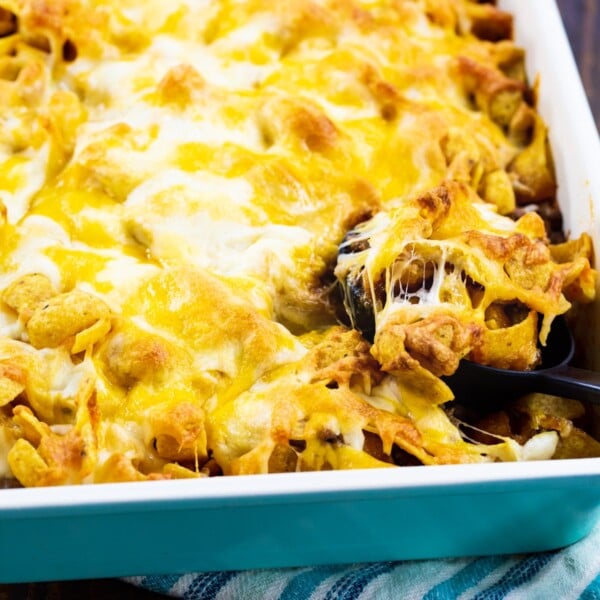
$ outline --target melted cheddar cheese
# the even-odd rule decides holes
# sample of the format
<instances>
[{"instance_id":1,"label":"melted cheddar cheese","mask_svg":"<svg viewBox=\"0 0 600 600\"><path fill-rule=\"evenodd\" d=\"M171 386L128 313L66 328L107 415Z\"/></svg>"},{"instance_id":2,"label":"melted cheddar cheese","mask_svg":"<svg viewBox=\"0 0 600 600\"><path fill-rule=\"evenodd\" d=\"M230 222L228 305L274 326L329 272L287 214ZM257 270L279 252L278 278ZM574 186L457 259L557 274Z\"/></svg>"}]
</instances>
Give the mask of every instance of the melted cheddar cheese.
<instances>
[{"instance_id":1,"label":"melted cheddar cheese","mask_svg":"<svg viewBox=\"0 0 600 600\"><path fill-rule=\"evenodd\" d=\"M529 369L537 361L537 319L542 315L542 344L554 317L567 311L573 301L593 300L594 284L589 238L551 248L543 222L532 213L516 221L509 217L517 207L553 201L556 186L544 123L538 115L523 70L523 51L512 43L512 18L491 4L464 0L196 0L0 0L0 475L27 486L320 469L388 467L413 461L430 464L551 457L557 445L556 433L538 435L530 446L500 434L491 444L469 441L442 405L454 396L439 375L452 373L463 356L492 364ZM373 340L357 322L347 286L358 285L373 327ZM515 355L504 342L510 328L523 347ZM345 291L350 322L345 322L336 277ZM506 311L516 304L520 318Z\"/></svg>"}]
</instances>

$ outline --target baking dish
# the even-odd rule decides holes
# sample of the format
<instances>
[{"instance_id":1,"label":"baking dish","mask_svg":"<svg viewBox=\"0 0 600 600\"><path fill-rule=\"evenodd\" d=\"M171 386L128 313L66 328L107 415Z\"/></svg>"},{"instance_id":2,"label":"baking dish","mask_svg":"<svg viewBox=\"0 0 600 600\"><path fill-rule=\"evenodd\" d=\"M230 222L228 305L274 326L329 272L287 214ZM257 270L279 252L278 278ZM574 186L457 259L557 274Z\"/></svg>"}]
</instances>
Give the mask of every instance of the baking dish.
<instances>
[{"instance_id":1,"label":"baking dish","mask_svg":"<svg viewBox=\"0 0 600 600\"><path fill-rule=\"evenodd\" d=\"M186 481L2 491L0 498L0 529L3 557L0 580L10 582L242 568L267 567L546 550L571 543L589 532L600 512L600 458L574 461L411 468L394 470L289 474ZM594 226L600 183L595 171L600 155L597 136L555 6L547 1L535 0L526 4L508 0L499 4L516 15L517 39L527 49L529 74L543 73L540 91L540 110L549 125L559 183L559 197L567 231L575 235L588 230L600 248L600 237ZM596 321L587 331L587 348L595 348L598 328ZM599 358L587 357L591 366L597 366Z\"/></svg>"}]
</instances>

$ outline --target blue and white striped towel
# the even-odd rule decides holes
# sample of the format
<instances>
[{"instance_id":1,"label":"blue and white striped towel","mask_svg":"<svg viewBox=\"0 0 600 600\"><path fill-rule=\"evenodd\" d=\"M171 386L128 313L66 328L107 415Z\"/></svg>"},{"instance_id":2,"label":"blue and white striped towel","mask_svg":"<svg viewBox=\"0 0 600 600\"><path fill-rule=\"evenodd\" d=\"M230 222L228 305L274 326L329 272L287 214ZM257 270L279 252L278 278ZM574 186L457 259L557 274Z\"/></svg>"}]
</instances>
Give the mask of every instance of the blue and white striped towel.
<instances>
[{"instance_id":1,"label":"blue and white striped towel","mask_svg":"<svg viewBox=\"0 0 600 600\"><path fill-rule=\"evenodd\" d=\"M152 591L190 600L356 600L525 600L600 600L600 522L586 538L562 550L528 555L498 556L435 560L386 562L290 569L233 571L127 578L130 583Z\"/></svg>"}]
</instances>

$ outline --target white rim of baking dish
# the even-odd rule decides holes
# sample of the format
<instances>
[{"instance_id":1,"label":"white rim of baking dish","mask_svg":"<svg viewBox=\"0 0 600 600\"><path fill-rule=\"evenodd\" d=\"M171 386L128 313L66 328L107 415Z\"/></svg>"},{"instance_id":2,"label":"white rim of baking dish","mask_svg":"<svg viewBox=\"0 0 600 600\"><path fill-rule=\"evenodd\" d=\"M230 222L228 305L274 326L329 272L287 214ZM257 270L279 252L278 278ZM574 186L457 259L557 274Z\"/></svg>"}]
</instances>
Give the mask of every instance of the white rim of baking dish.
<instances>
[{"instance_id":1,"label":"white rim of baking dish","mask_svg":"<svg viewBox=\"0 0 600 600\"><path fill-rule=\"evenodd\" d=\"M526 48L526 69L531 83L539 77L538 98L537 106L542 117L549 126L549 137L554 157L558 184L558 199L563 213L565 231L575 237L590 230L600 218L600 138L569 42L558 7L555 0L499 0L500 7L517 16L515 20L515 38L518 45ZM540 31L544 32L545 40L552 40L544 44L535 43ZM596 264L600 266L600 245L596 239Z\"/></svg>"},{"instance_id":2,"label":"white rim of baking dish","mask_svg":"<svg viewBox=\"0 0 600 600\"><path fill-rule=\"evenodd\" d=\"M282 497L347 493L374 492L416 492L431 493L432 488L453 486L458 493L460 486L482 486L481 492L488 485L496 483L530 483L538 486L544 479L549 487L565 479L600 477L600 458L530 462L406 467L359 470L228 476L211 478L125 483L117 483L2 490L0 494L0 510L63 507L67 506L80 507L148 502L198 501L224 499L237 500L261 497Z\"/></svg>"}]
</instances>

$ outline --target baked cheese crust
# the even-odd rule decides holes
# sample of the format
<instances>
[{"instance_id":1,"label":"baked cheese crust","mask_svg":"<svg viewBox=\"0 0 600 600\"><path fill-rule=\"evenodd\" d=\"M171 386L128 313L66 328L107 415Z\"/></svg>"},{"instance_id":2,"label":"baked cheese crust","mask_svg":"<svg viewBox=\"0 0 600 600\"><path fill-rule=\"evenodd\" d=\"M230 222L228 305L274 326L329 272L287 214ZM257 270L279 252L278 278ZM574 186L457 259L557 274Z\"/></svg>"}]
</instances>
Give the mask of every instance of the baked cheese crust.
<instances>
[{"instance_id":1,"label":"baked cheese crust","mask_svg":"<svg viewBox=\"0 0 600 600\"><path fill-rule=\"evenodd\" d=\"M503 367L533 368L554 317L594 297L595 273L590 267L591 245L588 237L553 246L543 220L529 208L554 202L556 186L545 126L535 108L535 91L526 82L522 50L512 42L512 18L492 4L463 0L144 0L0 0L0 475L30 486L325 469L367 468L552 457L560 440L556 428L545 424L520 441L499 431L492 441L469 440L444 405L454 397L440 376L452 373L463 357ZM512 219L520 206L526 215Z\"/></svg>"}]
</instances>

